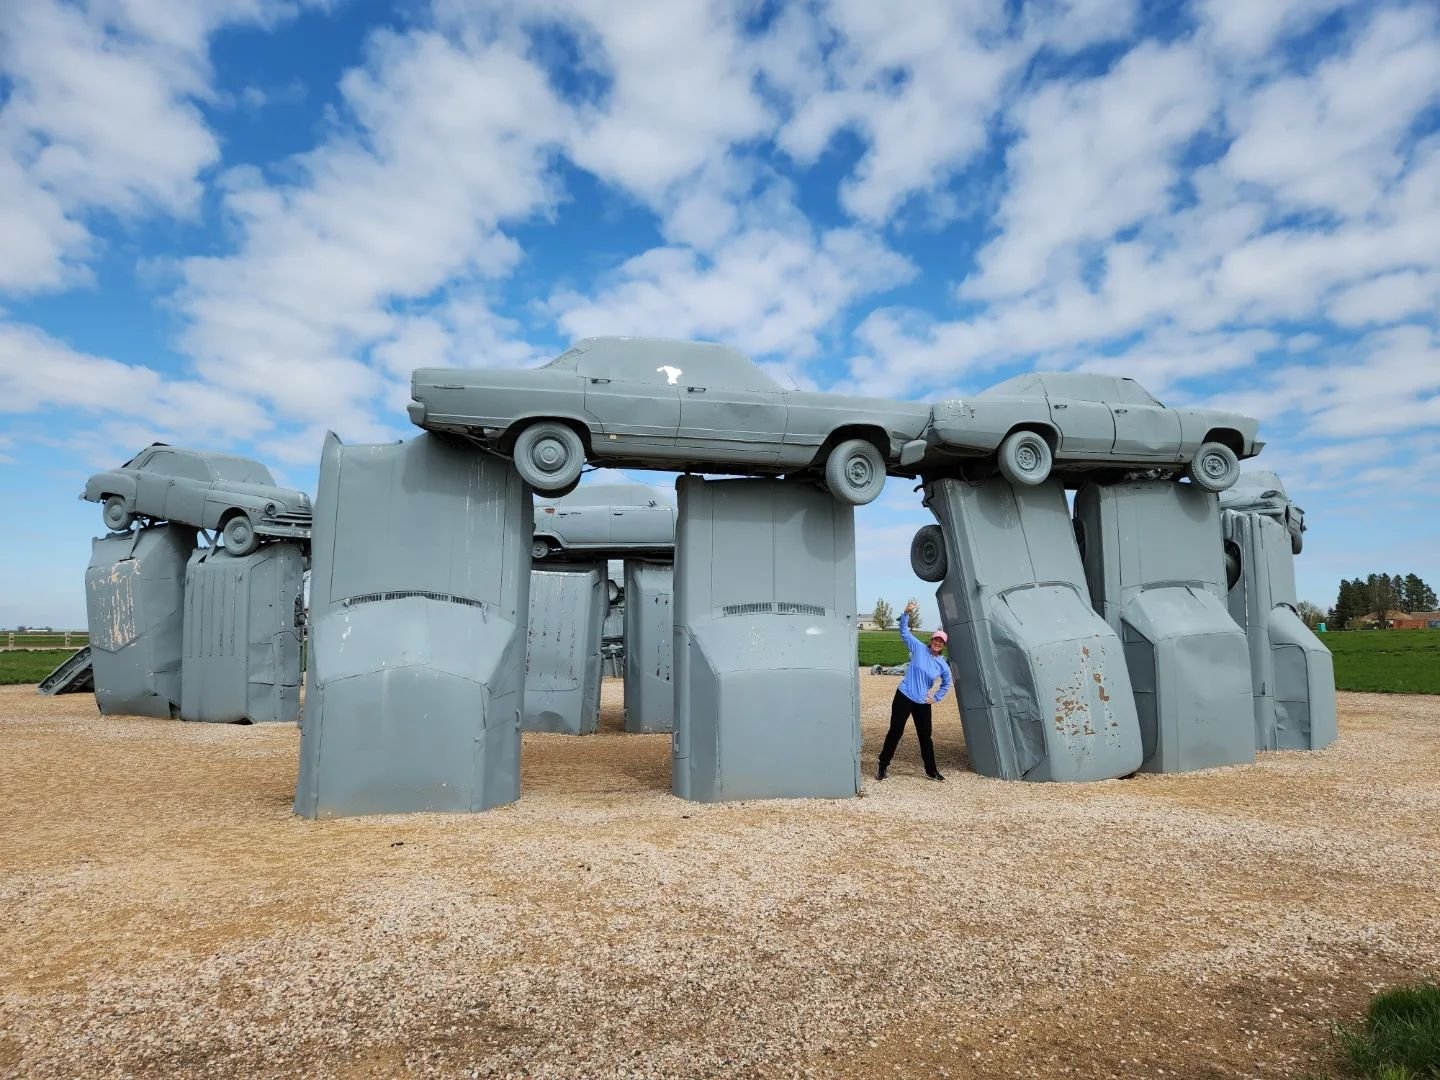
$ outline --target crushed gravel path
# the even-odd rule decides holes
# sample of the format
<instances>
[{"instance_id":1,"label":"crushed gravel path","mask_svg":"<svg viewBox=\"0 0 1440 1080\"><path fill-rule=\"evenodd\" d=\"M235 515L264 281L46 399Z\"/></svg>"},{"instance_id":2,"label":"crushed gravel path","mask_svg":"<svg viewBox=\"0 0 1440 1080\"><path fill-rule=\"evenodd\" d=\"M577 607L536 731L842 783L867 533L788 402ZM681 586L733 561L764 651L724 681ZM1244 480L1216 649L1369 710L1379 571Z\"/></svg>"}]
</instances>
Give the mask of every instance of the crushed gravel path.
<instances>
[{"instance_id":1,"label":"crushed gravel path","mask_svg":"<svg viewBox=\"0 0 1440 1080\"><path fill-rule=\"evenodd\" d=\"M89 696L39 698L30 687L0 687L0 1076L321 1076L460 1075L534 1077L819 1076L1286 1076L1327 1067L1330 1023L1356 1014L1373 988L1440 974L1440 698L1341 694L1341 743L1321 754L1263 753L1259 765L1083 785L1024 785L968 774L957 713L949 703L936 711L937 747L948 784L927 783L909 733L888 779L854 800L693 805L669 795L669 738L620 732L620 683L609 680L598 736L525 735L521 803L484 814L303 821L290 814L299 738L295 726L229 727L97 716ZM862 674L866 774L871 776L896 679Z\"/></svg>"}]
</instances>

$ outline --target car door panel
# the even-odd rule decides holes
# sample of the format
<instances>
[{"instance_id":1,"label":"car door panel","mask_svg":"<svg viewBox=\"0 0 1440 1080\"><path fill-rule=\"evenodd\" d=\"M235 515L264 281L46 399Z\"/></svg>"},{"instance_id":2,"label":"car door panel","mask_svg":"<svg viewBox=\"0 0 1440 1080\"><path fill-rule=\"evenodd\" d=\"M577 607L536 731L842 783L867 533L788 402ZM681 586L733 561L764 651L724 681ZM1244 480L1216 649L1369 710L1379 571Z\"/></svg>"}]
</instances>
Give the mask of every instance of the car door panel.
<instances>
[{"instance_id":1,"label":"car door panel","mask_svg":"<svg viewBox=\"0 0 1440 1080\"><path fill-rule=\"evenodd\" d=\"M738 461L766 464L775 462L785 432L786 408L781 394L694 384L688 384L680 388L680 422L677 439L682 449L720 454Z\"/></svg>"},{"instance_id":2,"label":"car door panel","mask_svg":"<svg viewBox=\"0 0 1440 1080\"><path fill-rule=\"evenodd\" d=\"M675 511L673 507L663 506L617 506L607 507L610 517L610 534L612 542L617 543L663 547L674 544L674 531Z\"/></svg>"},{"instance_id":3,"label":"car door panel","mask_svg":"<svg viewBox=\"0 0 1440 1080\"><path fill-rule=\"evenodd\" d=\"M1074 399L1051 398L1048 403L1052 422L1060 434L1059 453L1063 458L1104 458L1111 454L1115 441L1115 422L1109 406L1103 402Z\"/></svg>"},{"instance_id":4,"label":"car door panel","mask_svg":"<svg viewBox=\"0 0 1440 1080\"><path fill-rule=\"evenodd\" d=\"M1114 454L1119 457L1166 461L1174 461L1179 453L1181 439L1181 426L1175 411L1161 406L1129 404L1116 404L1111 406L1115 427Z\"/></svg>"}]
</instances>

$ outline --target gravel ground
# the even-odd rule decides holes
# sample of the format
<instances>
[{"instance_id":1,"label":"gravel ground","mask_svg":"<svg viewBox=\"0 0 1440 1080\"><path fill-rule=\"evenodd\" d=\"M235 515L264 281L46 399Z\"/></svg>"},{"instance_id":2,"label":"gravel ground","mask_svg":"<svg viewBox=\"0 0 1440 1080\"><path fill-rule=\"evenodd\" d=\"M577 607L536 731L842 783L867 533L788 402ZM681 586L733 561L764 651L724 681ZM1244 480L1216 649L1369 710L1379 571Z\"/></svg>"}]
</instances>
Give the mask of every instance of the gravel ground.
<instances>
[{"instance_id":1,"label":"gravel ground","mask_svg":"<svg viewBox=\"0 0 1440 1080\"><path fill-rule=\"evenodd\" d=\"M1440 973L1440 698L1341 694L1341 743L1321 754L1269 753L1255 766L1082 785L1014 785L968 774L954 705L936 710L937 746L948 784L927 783L909 734L888 780L856 800L690 805L669 795L669 737L620 733L620 684L608 680L600 735L525 735L522 802L484 815L385 817L310 823L290 815L299 737L294 726L228 727L97 716L90 697L39 698L30 687L0 687L0 1071L7 1076L821 1076L1286 1076L1329 1067L1329 1024L1357 1014L1373 988ZM872 771L896 679L862 675L866 774Z\"/></svg>"}]
</instances>

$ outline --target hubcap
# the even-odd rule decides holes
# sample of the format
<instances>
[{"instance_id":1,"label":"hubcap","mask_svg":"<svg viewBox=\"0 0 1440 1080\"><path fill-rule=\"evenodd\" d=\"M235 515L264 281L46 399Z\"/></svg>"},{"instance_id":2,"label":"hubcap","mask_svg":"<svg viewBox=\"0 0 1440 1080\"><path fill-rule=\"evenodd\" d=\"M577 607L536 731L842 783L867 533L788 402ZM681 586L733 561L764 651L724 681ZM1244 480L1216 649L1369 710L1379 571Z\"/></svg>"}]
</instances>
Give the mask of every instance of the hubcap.
<instances>
[{"instance_id":1,"label":"hubcap","mask_svg":"<svg viewBox=\"0 0 1440 1080\"><path fill-rule=\"evenodd\" d=\"M564 444L555 438L546 438L536 444L532 456L536 464L545 471L550 472L558 471L565 463L568 456Z\"/></svg>"},{"instance_id":2,"label":"hubcap","mask_svg":"<svg viewBox=\"0 0 1440 1080\"><path fill-rule=\"evenodd\" d=\"M854 486L861 487L868 485L873 475L870 463L863 456L855 456L849 461L847 471L848 479Z\"/></svg>"},{"instance_id":3,"label":"hubcap","mask_svg":"<svg viewBox=\"0 0 1440 1080\"><path fill-rule=\"evenodd\" d=\"M1034 447L1028 444L1019 447L1016 455L1018 467L1024 472L1034 472L1039 464L1039 456Z\"/></svg>"},{"instance_id":4,"label":"hubcap","mask_svg":"<svg viewBox=\"0 0 1440 1080\"><path fill-rule=\"evenodd\" d=\"M1209 477L1218 479L1224 476L1228 470L1228 464L1224 458L1219 455L1213 454L1206 456L1201 466Z\"/></svg>"}]
</instances>

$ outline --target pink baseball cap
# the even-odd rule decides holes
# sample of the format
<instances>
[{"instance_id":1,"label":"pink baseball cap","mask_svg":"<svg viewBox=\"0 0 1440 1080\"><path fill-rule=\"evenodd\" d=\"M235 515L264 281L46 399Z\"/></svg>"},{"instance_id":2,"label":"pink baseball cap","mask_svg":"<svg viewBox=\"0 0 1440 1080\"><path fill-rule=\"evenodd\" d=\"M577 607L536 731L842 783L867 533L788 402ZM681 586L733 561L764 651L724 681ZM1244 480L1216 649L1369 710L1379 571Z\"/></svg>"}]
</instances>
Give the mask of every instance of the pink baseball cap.
<instances>
[{"instance_id":1,"label":"pink baseball cap","mask_svg":"<svg viewBox=\"0 0 1440 1080\"><path fill-rule=\"evenodd\" d=\"M948 643L948 635L942 630L935 630L931 636L931 640L938 640L943 644Z\"/></svg>"}]
</instances>

